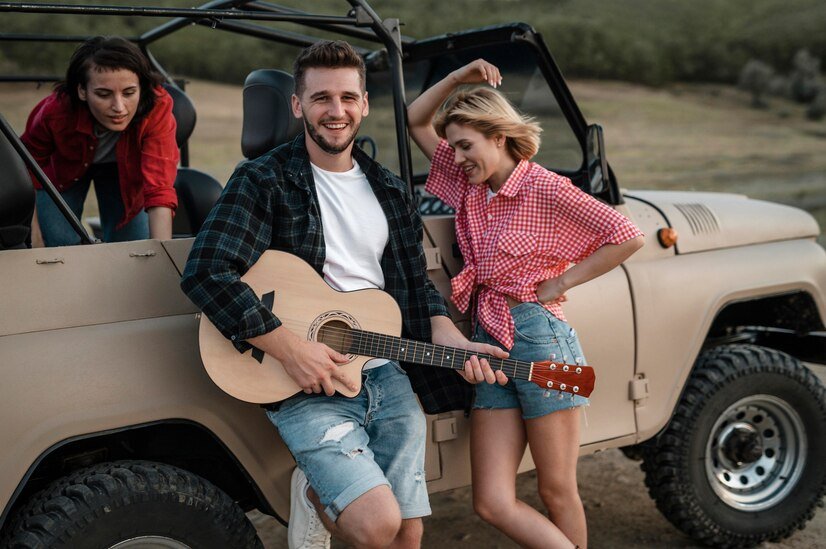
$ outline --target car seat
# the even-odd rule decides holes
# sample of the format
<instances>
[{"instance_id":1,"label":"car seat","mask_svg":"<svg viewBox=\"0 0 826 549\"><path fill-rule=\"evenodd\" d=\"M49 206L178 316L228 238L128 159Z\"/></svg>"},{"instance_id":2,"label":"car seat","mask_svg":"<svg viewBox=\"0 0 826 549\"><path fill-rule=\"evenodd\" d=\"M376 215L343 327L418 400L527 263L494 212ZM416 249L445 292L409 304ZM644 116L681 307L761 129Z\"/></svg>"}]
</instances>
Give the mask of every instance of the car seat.
<instances>
[{"instance_id":1,"label":"car seat","mask_svg":"<svg viewBox=\"0 0 826 549\"><path fill-rule=\"evenodd\" d=\"M209 174L186 166L180 166L174 183L179 202L173 222L173 237L193 236L198 231L222 192L222 185ZM176 141L179 148L183 147L193 132L197 118L194 106L188 96L177 86L168 83L163 86L173 99L173 114L177 124Z\"/></svg>"},{"instance_id":2,"label":"car seat","mask_svg":"<svg viewBox=\"0 0 826 549\"><path fill-rule=\"evenodd\" d=\"M259 69L250 73L245 80L243 92L242 154L249 159L253 159L294 138L303 128L303 123L292 115L291 99L294 89L294 80L292 74L276 69Z\"/></svg>"},{"instance_id":3,"label":"car seat","mask_svg":"<svg viewBox=\"0 0 826 549\"><path fill-rule=\"evenodd\" d=\"M30 175L22 158L12 143L11 139L19 140L4 118L0 114L0 124L3 128L0 132L0 171L3 175L0 179L0 250L26 248L30 241L31 223L35 205L35 192Z\"/></svg>"}]
</instances>

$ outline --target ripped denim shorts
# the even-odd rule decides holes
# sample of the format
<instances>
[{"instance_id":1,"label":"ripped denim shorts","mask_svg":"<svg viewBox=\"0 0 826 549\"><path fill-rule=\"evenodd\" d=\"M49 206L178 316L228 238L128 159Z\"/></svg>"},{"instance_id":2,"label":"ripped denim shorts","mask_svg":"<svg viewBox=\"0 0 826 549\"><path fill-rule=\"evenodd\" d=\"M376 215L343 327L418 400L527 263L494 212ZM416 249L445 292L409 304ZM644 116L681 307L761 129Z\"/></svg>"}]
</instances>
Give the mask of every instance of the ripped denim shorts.
<instances>
[{"instance_id":1,"label":"ripped denim shorts","mask_svg":"<svg viewBox=\"0 0 826 549\"><path fill-rule=\"evenodd\" d=\"M299 394L281 403L277 410L268 410L267 415L277 429L324 506L326 515L334 522L347 506L369 490L381 485L389 485L400 506L402 518L422 517L430 514L424 467L426 420L404 371L395 361L363 371L361 392L354 397Z\"/></svg>"}]
</instances>

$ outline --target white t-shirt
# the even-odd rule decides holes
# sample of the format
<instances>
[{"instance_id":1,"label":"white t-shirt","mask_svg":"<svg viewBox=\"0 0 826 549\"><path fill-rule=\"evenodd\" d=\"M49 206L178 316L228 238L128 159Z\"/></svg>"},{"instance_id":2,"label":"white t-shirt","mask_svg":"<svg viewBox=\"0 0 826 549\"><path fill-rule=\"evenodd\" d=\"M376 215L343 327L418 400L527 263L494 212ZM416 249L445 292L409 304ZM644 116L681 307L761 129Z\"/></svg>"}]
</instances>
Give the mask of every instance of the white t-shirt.
<instances>
[{"instance_id":1,"label":"white t-shirt","mask_svg":"<svg viewBox=\"0 0 826 549\"><path fill-rule=\"evenodd\" d=\"M389 238L389 230L386 217L365 175L355 160L352 169L345 172L332 172L324 170L311 163L320 208L326 251L323 273L326 282L335 289L341 291L350 291L368 288L383 289L385 283L381 266L381 259ZM365 369L375 367L387 363L386 358L367 361Z\"/></svg>"}]
</instances>

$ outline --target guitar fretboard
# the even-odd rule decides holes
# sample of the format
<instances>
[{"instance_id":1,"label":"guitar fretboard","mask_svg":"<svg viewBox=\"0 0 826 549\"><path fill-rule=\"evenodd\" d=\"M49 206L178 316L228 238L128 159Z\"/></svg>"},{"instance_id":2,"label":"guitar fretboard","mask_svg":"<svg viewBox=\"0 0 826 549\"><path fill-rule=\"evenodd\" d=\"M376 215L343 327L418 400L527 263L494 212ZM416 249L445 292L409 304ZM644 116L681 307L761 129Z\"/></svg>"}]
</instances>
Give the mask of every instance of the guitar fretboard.
<instances>
[{"instance_id":1,"label":"guitar fretboard","mask_svg":"<svg viewBox=\"0 0 826 549\"><path fill-rule=\"evenodd\" d=\"M530 380L532 363L509 359L502 359L486 354L461 349L438 345L372 332L354 329L340 330L336 329L324 335L323 342L340 352L432 366L450 368L454 370L461 370L469 358L475 355L481 359L487 359L492 369L501 370L510 378Z\"/></svg>"}]
</instances>

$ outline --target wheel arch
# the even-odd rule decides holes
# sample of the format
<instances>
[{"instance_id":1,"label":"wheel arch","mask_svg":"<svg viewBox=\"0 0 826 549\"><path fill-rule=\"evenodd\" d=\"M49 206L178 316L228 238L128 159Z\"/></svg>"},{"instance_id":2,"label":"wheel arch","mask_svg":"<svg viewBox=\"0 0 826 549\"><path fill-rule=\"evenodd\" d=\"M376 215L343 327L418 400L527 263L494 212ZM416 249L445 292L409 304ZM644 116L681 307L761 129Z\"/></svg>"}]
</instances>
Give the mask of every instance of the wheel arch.
<instances>
[{"instance_id":1,"label":"wheel arch","mask_svg":"<svg viewBox=\"0 0 826 549\"><path fill-rule=\"evenodd\" d=\"M782 351L800 360L826 364L826 325L812 293L805 288L777 295L759 296L749 299L729 302L717 314L707 333L704 347L707 348L729 343L746 342Z\"/></svg>"},{"instance_id":2,"label":"wheel arch","mask_svg":"<svg viewBox=\"0 0 826 549\"><path fill-rule=\"evenodd\" d=\"M98 463L128 459L148 460L175 466L189 471L208 480L225 492L245 510L257 508L284 523L271 506L247 470L227 446L210 430L202 424L187 419L166 419L108 430L83 434L65 439L54 444L44 451L29 467L0 515L0 531L7 525L10 516L34 494L55 480L77 469Z\"/></svg>"}]
</instances>

